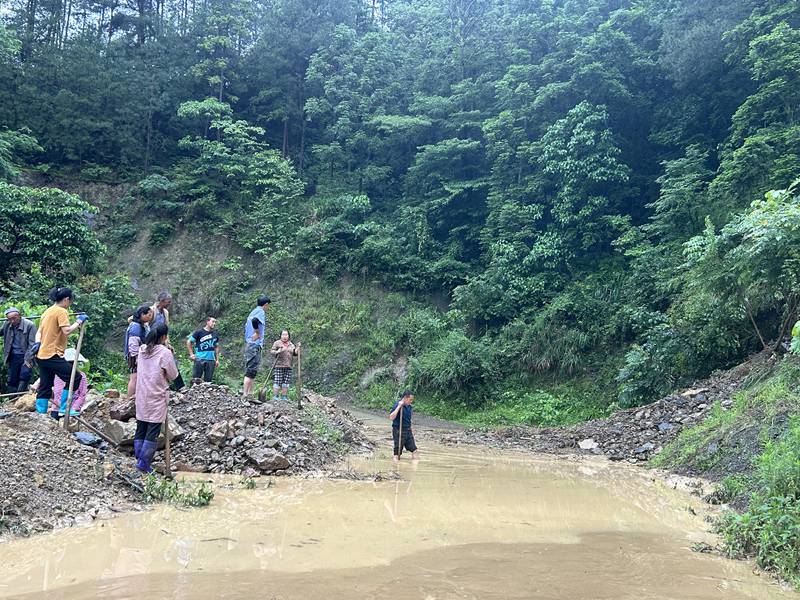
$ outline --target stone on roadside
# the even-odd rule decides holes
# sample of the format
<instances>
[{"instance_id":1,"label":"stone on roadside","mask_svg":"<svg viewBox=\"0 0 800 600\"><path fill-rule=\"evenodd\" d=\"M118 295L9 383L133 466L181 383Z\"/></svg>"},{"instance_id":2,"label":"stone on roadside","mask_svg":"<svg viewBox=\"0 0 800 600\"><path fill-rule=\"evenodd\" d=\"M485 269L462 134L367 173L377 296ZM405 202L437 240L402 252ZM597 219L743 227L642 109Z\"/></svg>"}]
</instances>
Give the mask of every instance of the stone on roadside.
<instances>
[{"instance_id":1,"label":"stone on roadside","mask_svg":"<svg viewBox=\"0 0 800 600\"><path fill-rule=\"evenodd\" d=\"M214 423L208 431L206 437L209 443L216 446L222 446L226 440L231 439L235 437L235 432L234 421L219 421L221 422Z\"/></svg>"},{"instance_id":2,"label":"stone on roadside","mask_svg":"<svg viewBox=\"0 0 800 600\"><path fill-rule=\"evenodd\" d=\"M24 412L32 412L36 410L36 398L35 394L26 394L15 401L14 407L17 411Z\"/></svg>"},{"instance_id":3,"label":"stone on roadside","mask_svg":"<svg viewBox=\"0 0 800 600\"><path fill-rule=\"evenodd\" d=\"M110 399L117 399L121 397L119 390L113 389L109 389L104 392L104 397Z\"/></svg>"},{"instance_id":4,"label":"stone on roadside","mask_svg":"<svg viewBox=\"0 0 800 600\"><path fill-rule=\"evenodd\" d=\"M588 438L583 440L578 443L579 448L583 450L592 450L597 449L599 445L593 438Z\"/></svg>"},{"instance_id":5,"label":"stone on roadside","mask_svg":"<svg viewBox=\"0 0 800 600\"><path fill-rule=\"evenodd\" d=\"M264 448L260 448L246 451L247 456L262 472L282 470L289 468L291 464L287 458L282 454L272 449Z\"/></svg>"},{"instance_id":6,"label":"stone on roadside","mask_svg":"<svg viewBox=\"0 0 800 600\"><path fill-rule=\"evenodd\" d=\"M121 445L132 445L136 429L136 422L130 422L126 423L116 420L110 420L98 425L96 423L96 428L106 437L110 439L114 444Z\"/></svg>"}]
</instances>

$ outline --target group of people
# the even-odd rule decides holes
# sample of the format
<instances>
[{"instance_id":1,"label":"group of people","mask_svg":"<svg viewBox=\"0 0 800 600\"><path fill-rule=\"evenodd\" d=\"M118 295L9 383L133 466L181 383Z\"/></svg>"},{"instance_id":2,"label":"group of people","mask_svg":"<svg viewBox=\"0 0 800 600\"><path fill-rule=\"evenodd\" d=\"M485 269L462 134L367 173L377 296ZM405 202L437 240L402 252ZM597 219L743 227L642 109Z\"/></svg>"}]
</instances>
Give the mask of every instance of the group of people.
<instances>
[{"instance_id":1,"label":"group of people","mask_svg":"<svg viewBox=\"0 0 800 600\"><path fill-rule=\"evenodd\" d=\"M249 314L244 324L245 358L245 371L243 385L243 395L247 396L252 393L255 380L261 367L263 350L266 333L267 314L271 301L268 296L261 296L257 299L256 306ZM292 380L293 364L293 358L299 355L301 347L300 342L296 345L290 340L290 333L288 329L283 329L280 334L280 338L273 343L269 351L273 358L272 369L274 373L273 388L273 400L288 400L288 390Z\"/></svg>"},{"instance_id":2,"label":"group of people","mask_svg":"<svg viewBox=\"0 0 800 600\"><path fill-rule=\"evenodd\" d=\"M80 312L71 323L69 309L74 300L74 292L65 286L50 290L51 306L42 313L38 329L32 320L23 317L20 310L12 307L4 312L5 322L0 332L4 342L3 363L8 369L8 389L20 392L28 391L35 361L41 374L35 385L37 411L59 418L66 414L67 384L75 374L73 385L75 400L71 408L75 414L79 413L88 386L85 373L73 368L74 362L83 359L76 351L67 348L67 338L87 322L89 316ZM124 340L124 352L129 373L128 398L135 398L137 428L134 438L134 451L137 469L145 474L151 472L159 436L166 417L170 384L179 390L185 389L169 334L169 308L172 302L171 294L161 293L154 304L139 306L130 317ZM244 396L252 394L255 381L261 367L270 297L261 295L244 323L245 357ZM210 382L219 363L220 349L216 318L208 316L203 326L186 337L186 348L193 363L193 378ZM300 354L301 345L292 343L288 329L284 329L269 351L273 358L273 400L287 400L292 377L294 357ZM405 391L391 409L389 417L393 422L394 460L406 449L416 459L418 454L411 426L414 395Z\"/></svg>"}]
</instances>

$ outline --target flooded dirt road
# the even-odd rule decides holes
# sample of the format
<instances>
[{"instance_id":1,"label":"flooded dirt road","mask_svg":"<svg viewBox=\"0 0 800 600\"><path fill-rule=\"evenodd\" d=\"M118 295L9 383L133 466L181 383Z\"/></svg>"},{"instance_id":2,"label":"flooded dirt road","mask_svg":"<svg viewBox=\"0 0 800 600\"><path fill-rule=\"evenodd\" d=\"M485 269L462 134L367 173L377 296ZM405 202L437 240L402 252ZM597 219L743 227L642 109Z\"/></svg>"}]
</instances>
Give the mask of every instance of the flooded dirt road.
<instances>
[{"instance_id":1,"label":"flooded dirt road","mask_svg":"<svg viewBox=\"0 0 800 600\"><path fill-rule=\"evenodd\" d=\"M620 599L798 599L800 595L779 589L768 577L754 575L749 564L691 552L692 543L710 540L699 499L672 489L643 470L598 460L538 458L509 453L472 451L435 446L420 434L423 460L416 464L404 458L399 467L403 481L371 482L275 478L270 488L262 478L257 489L219 489L211 507L186 511L164 506L75 529L0 545L0 597L56 599L102 598L112 600L139 597L189 599L289 599L370 598L439 600L455 598ZM350 466L365 472L387 471L393 467L387 444L374 456L352 460Z\"/></svg>"}]
</instances>

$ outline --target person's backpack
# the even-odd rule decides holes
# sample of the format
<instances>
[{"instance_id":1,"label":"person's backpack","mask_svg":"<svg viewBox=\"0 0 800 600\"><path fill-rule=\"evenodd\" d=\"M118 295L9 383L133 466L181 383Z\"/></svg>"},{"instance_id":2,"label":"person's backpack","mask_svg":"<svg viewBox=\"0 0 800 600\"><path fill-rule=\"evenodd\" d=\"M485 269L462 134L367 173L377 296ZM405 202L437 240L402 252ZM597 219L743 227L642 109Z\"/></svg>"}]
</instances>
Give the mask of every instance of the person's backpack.
<instances>
[{"instance_id":1,"label":"person's backpack","mask_svg":"<svg viewBox=\"0 0 800 600\"><path fill-rule=\"evenodd\" d=\"M36 363L36 357L41 346L41 342L35 342L29 346L25 354L24 359L25 364L32 368Z\"/></svg>"},{"instance_id":2,"label":"person's backpack","mask_svg":"<svg viewBox=\"0 0 800 600\"><path fill-rule=\"evenodd\" d=\"M125 357L128 358L128 342L131 335L129 332L131 330L127 329L123 341L124 345L123 352ZM136 323L139 327L139 333L140 343L144 343L144 340L146 336L146 331L144 325L140 323ZM135 323L132 320L131 323Z\"/></svg>"}]
</instances>

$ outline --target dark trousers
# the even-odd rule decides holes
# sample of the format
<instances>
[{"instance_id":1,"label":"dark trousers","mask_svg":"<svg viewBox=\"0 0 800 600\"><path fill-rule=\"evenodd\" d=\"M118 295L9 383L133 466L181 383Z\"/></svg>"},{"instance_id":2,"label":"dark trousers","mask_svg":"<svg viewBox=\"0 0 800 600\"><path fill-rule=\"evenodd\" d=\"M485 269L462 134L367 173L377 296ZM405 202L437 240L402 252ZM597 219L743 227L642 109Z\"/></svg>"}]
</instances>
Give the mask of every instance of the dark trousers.
<instances>
[{"instance_id":1,"label":"dark trousers","mask_svg":"<svg viewBox=\"0 0 800 600\"><path fill-rule=\"evenodd\" d=\"M185 384L179 371L177 378L172 382L172 388L176 391L178 391L185 387Z\"/></svg>"},{"instance_id":2,"label":"dark trousers","mask_svg":"<svg viewBox=\"0 0 800 600\"><path fill-rule=\"evenodd\" d=\"M151 465L155 455L157 447L157 441L162 424L142 421L137 419L137 426L134 438L134 454L137 461L136 468L143 473L150 473L152 469Z\"/></svg>"},{"instance_id":3,"label":"dark trousers","mask_svg":"<svg viewBox=\"0 0 800 600\"><path fill-rule=\"evenodd\" d=\"M197 379L201 378L206 382L212 382L216 364L214 360L195 360L193 368L193 378Z\"/></svg>"},{"instance_id":4,"label":"dark trousers","mask_svg":"<svg viewBox=\"0 0 800 600\"><path fill-rule=\"evenodd\" d=\"M156 442L160 433L162 423L153 423L136 420L137 426L134 438L135 440L139 440L152 442Z\"/></svg>"},{"instance_id":5,"label":"dark trousers","mask_svg":"<svg viewBox=\"0 0 800 600\"><path fill-rule=\"evenodd\" d=\"M32 374L31 369L26 366L24 362L24 354L17 354L11 353L7 363L8 372L7 391L10 393L18 391L23 391L27 390Z\"/></svg>"},{"instance_id":6,"label":"dark trousers","mask_svg":"<svg viewBox=\"0 0 800 600\"><path fill-rule=\"evenodd\" d=\"M402 446L404 449L413 453L418 449L416 445L413 433L410 429L403 429L402 436ZM398 456L401 452L400 435L399 428L392 427L393 439L393 454Z\"/></svg>"},{"instance_id":7,"label":"dark trousers","mask_svg":"<svg viewBox=\"0 0 800 600\"><path fill-rule=\"evenodd\" d=\"M40 371L40 382L37 397L42 398L52 399L53 395L53 382L56 375L68 385L71 377L72 365L63 358L56 355L47 359L37 359ZM74 387L76 390L80 382L81 373L77 371Z\"/></svg>"}]
</instances>

